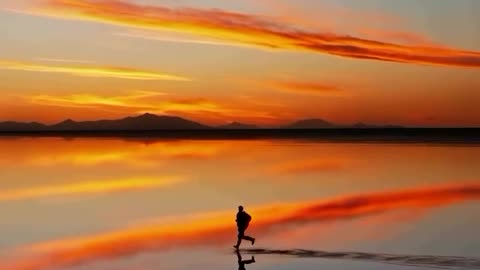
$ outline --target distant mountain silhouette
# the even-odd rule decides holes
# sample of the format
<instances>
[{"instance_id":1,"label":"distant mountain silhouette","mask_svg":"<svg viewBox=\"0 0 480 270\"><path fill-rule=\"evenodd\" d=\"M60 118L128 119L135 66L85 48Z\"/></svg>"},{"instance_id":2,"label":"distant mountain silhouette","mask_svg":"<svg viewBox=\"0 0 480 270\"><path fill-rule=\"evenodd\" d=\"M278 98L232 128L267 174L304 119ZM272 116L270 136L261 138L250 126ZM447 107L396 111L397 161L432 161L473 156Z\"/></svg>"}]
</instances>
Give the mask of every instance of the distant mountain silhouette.
<instances>
[{"instance_id":1,"label":"distant mountain silhouette","mask_svg":"<svg viewBox=\"0 0 480 270\"><path fill-rule=\"evenodd\" d=\"M300 120L288 125L282 128L293 129L316 129L329 128L333 128L337 127L337 126L329 122L322 119L303 119L305 120Z\"/></svg>"},{"instance_id":2,"label":"distant mountain silhouette","mask_svg":"<svg viewBox=\"0 0 480 270\"><path fill-rule=\"evenodd\" d=\"M116 131L120 130L125 131L132 131L137 130L141 131L152 130L185 130L210 129L211 127L175 116L160 116L146 113L142 115L134 117L130 117L114 120L82 121L76 121L68 119L53 125L44 125L36 122L28 123L15 122L11 121L5 122L0 122L0 131L84 131Z\"/></svg>"},{"instance_id":3,"label":"distant mountain silhouette","mask_svg":"<svg viewBox=\"0 0 480 270\"><path fill-rule=\"evenodd\" d=\"M27 123L10 121L4 122L0 122L0 132L24 132L47 131L147 131L170 130L205 130L214 129L213 127L175 116L157 115L146 113L142 115L113 120L81 121L76 121L68 119L53 125L45 125L40 123L34 122ZM305 129L363 129L399 128L403 127L391 125L378 126L361 123L357 123L352 125L340 125L332 123L322 119L317 119L308 119L300 120L284 126L278 127L272 129L296 129L300 130ZM233 130L246 130L261 129L261 127L254 125L237 122L233 122L226 125L218 126L215 129Z\"/></svg>"},{"instance_id":4,"label":"distant mountain silhouette","mask_svg":"<svg viewBox=\"0 0 480 270\"><path fill-rule=\"evenodd\" d=\"M290 124L281 128L290 129L331 129L338 128L343 129L347 128L347 129L351 128L358 129L365 129L388 128L402 128L402 126L394 125L376 125L366 124L361 122L350 125L345 125L335 124L322 119L317 119L308 119L300 120Z\"/></svg>"},{"instance_id":5,"label":"distant mountain silhouette","mask_svg":"<svg viewBox=\"0 0 480 270\"><path fill-rule=\"evenodd\" d=\"M48 127L49 130L69 131L94 130L107 131L114 130L175 130L198 129L206 129L211 128L205 125L178 117L174 116L160 116L147 113L142 115L134 117L128 117L116 120L105 120L91 121L77 122L69 119L54 125Z\"/></svg>"},{"instance_id":6,"label":"distant mountain silhouette","mask_svg":"<svg viewBox=\"0 0 480 270\"><path fill-rule=\"evenodd\" d=\"M259 126L248 124L236 122L233 122L225 125L223 125L216 127L219 129L257 129L258 127Z\"/></svg>"},{"instance_id":7,"label":"distant mountain silhouette","mask_svg":"<svg viewBox=\"0 0 480 270\"><path fill-rule=\"evenodd\" d=\"M355 128L364 129L381 128L403 128L403 126L395 125L373 125L367 124L360 122L348 127Z\"/></svg>"},{"instance_id":8,"label":"distant mountain silhouette","mask_svg":"<svg viewBox=\"0 0 480 270\"><path fill-rule=\"evenodd\" d=\"M5 122L0 122L0 131L33 131L42 130L46 128L46 126L42 124L35 122L25 123L21 122L7 121Z\"/></svg>"}]
</instances>

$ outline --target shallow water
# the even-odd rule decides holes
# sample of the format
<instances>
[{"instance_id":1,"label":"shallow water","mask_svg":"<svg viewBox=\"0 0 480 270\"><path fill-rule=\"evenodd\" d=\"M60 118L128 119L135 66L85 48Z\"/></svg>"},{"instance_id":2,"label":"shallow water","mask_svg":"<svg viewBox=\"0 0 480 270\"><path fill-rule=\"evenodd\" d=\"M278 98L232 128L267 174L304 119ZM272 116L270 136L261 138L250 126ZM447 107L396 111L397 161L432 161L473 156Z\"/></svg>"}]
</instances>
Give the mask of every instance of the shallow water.
<instances>
[{"instance_id":1,"label":"shallow water","mask_svg":"<svg viewBox=\"0 0 480 270\"><path fill-rule=\"evenodd\" d=\"M254 218L247 232L258 239L255 247L243 242L242 259L249 260L255 255L255 262L244 266L249 269L371 269L480 268L480 237L477 232L480 225L480 146L475 144L381 143L339 143L298 140L176 140L101 138L17 138L0 138L0 233L0 269L20 270L70 269L239 269L238 258L232 247L236 239L234 222L237 205L242 204Z\"/></svg>"}]
</instances>

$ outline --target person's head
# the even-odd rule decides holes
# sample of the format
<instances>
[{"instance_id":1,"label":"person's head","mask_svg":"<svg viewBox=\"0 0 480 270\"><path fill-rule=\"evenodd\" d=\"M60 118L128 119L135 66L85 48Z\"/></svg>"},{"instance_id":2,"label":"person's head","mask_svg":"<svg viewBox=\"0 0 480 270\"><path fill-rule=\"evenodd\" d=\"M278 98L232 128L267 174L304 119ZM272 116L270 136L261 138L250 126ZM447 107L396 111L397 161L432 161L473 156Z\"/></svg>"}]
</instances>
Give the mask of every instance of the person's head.
<instances>
[{"instance_id":1,"label":"person's head","mask_svg":"<svg viewBox=\"0 0 480 270\"><path fill-rule=\"evenodd\" d=\"M238 208L239 212L243 212L244 208L243 206L238 206Z\"/></svg>"}]
</instances>

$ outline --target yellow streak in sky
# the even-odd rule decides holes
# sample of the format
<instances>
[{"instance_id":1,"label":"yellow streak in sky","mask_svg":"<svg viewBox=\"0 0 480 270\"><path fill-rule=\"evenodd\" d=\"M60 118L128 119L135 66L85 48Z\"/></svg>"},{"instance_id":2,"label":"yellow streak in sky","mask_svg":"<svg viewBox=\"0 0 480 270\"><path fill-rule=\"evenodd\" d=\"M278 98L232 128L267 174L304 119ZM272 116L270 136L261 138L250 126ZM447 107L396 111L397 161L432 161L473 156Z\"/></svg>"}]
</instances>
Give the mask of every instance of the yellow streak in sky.
<instances>
[{"instance_id":1,"label":"yellow streak in sky","mask_svg":"<svg viewBox=\"0 0 480 270\"><path fill-rule=\"evenodd\" d=\"M184 77L179 76L166 73L162 73L154 71L143 70L125 67L111 67L89 66L85 65L81 66L56 66L22 62L0 61L0 69L39 72L59 73L63 73L78 76L108 78L116 78L138 80L160 80L183 81L189 81L189 79Z\"/></svg>"},{"instance_id":2,"label":"yellow streak in sky","mask_svg":"<svg viewBox=\"0 0 480 270\"><path fill-rule=\"evenodd\" d=\"M73 63L90 64L95 62L93 61L85 60L69 59L51 58L37 58L34 60L49 62L69 63Z\"/></svg>"},{"instance_id":3,"label":"yellow streak in sky","mask_svg":"<svg viewBox=\"0 0 480 270\"><path fill-rule=\"evenodd\" d=\"M5 190L0 191L0 201L9 201L35 199L56 196L62 196L88 194L95 194L130 191L135 190L145 190L163 187L178 183L181 179L170 177L171 178L161 177L159 178L141 178L121 179L105 181L96 181L75 183L60 185L55 185Z\"/></svg>"},{"instance_id":4,"label":"yellow streak in sky","mask_svg":"<svg viewBox=\"0 0 480 270\"><path fill-rule=\"evenodd\" d=\"M197 115L202 114L217 114L222 116L222 118L231 118L235 119L239 116L247 117L268 118L269 116L262 112L256 112L251 110L239 109L214 101L202 98L183 98L173 97L161 92L155 92L137 91L126 95L120 96L102 96L91 94L79 94L63 96L42 95L30 96L25 96L31 103L43 105L76 108L99 108L108 106L123 109L131 110L132 113L139 113L172 114L186 113L191 112Z\"/></svg>"},{"instance_id":5,"label":"yellow streak in sky","mask_svg":"<svg viewBox=\"0 0 480 270\"><path fill-rule=\"evenodd\" d=\"M149 40L158 41L177 43L198 44L220 46L236 47L253 48L268 50L265 47L248 44L243 44L241 43L224 41L219 39L205 37L202 39L197 39L190 37L185 33L177 33L171 30L169 34L164 29L163 32L159 34L153 31L150 32L146 31L134 31L115 33L113 35L117 36Z\"/></svg>"},{"instance_id":6,"label":"yellow streak in sky","mask_svg":"<svg viewBox=\"0 0 480 270\"><path fill-rule=\"evenodd\" d=\"M45 95L39 95L31 97L33 103L50 105L70 107L90 107L100 105L118 106L125 107L136 107L140 105L134 103L130 103L120 99L116 97L103 97L94 95L84 94L77 94L66 97L62 97ZM144 107L141 104L140 107Z\"/></svg>"}]
</instances>

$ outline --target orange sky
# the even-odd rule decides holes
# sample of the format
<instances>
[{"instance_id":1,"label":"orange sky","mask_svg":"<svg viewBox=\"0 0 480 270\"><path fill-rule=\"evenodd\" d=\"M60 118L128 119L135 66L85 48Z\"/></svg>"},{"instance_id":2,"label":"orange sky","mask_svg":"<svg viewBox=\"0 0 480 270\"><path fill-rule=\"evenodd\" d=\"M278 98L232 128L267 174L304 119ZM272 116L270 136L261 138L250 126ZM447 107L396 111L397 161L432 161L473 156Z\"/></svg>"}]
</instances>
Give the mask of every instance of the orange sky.
<instances>
[{"instance_id":1,"label":"orange sky","mask_svg":"<svg viewBox=\"0 0 480 270\"><path fill-rule=\"evenodd\" d=\"M0 51L0 120L38 121L52 123L68 118L79 120L122 117L144 113L173 114L210 124L219 124L236 121L267 125L276 125L302 118L317 117L340 123L366 122L370 123L437 126L479 126L480 113L476 108L480 95L477 90L480 86L480 38L472 25L476 19L463 12L478 9L478 4L463 0L440 7L388 0L381 3L369 0L360 5L355 1L343 0L341 4L330 1L296 3L290 0L274 1L186 1L176 5L161 4L155 1L123 0L108 1L74 0L9 0L0 3L0 25L8 26L0 39L6 50ZM447 23L441 15L448 11L453 20Z\"/></svg>"}]
</instances>

